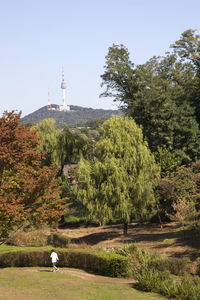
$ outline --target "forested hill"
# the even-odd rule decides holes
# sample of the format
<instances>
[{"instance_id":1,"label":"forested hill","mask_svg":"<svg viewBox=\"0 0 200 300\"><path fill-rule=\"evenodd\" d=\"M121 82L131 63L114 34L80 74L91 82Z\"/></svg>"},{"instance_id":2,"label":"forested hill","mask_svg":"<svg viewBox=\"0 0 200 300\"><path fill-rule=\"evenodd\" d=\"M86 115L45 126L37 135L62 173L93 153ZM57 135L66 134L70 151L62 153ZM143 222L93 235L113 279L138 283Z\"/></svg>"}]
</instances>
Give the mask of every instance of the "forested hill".
<instances>
[{"instance_id":1,"label":"forested hill","mask_svg":"<svg viewBox=\"0 0 200 300\"><path fill-rule=\"evenodd\" d=\"M70 105L70 110L69 112L65 112L49 110L48 111L47 106L45 106L34 112L22 118L20 122L25 123L31 122L38 123L43 120L48 118L52 118L56 120L56 125L61 125L65 123L71 126L75 126L83 124L90 120L99 119L108 119L113 115L117 115L122 113L118 110L113 110L95 109L77 106ZM53 103L52 107L55 107L53 108L59 107Z\"/></svg>"}]
</instances>

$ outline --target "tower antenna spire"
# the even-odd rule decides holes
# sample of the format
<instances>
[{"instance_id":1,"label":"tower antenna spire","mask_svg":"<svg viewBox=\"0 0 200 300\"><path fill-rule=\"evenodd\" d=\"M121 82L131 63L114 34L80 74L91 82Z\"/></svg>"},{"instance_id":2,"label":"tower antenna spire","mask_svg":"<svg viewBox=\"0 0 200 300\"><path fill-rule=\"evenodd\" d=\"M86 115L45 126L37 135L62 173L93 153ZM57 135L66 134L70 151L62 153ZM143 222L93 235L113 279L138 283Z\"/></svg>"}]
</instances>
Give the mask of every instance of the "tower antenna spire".
<instances>
[{"instance_id":1,"label":"tower antenna spire","mask_svg":"<svg viewBox=\"0 0 200 300\"><path fill-rule=\"evenodd\" d=\"M62 64L62 82L66 82L64 80L64 68Z\"/></svg>"},{"instance_id":2,"label":"tower antenna spire","mask_svg":"<svg viewBox=\"0 0 200 300\"><path fill-rule=\"evenodd\" d=\"M51 110L51 106L50 97L50 89L48 87L48 110Z\"/></svg>"}]
</instances>

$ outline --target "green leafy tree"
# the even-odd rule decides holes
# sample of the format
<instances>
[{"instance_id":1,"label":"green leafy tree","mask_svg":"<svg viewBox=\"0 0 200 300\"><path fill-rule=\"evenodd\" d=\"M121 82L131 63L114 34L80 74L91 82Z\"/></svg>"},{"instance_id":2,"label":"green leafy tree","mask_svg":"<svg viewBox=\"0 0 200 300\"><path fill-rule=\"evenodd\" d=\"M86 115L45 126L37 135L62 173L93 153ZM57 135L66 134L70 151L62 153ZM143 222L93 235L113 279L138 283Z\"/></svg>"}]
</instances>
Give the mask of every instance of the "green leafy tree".
<instances>
[{"instance_id":1,"label":"green leafy tree","mask_svg":"<svg viewBox=\"0 0 200 300\"><path fill-rule=\"evenodd\" d=\"M184 31L181 36L179 40L174 43L171 47L182 63L187 61L187 63L193 71L192 82L190 79L189 84L189 89L187 89L187 91L188 99L195 110L195 113L196 119L200 127L200 37L197 33L196 35L196 30L189 29L185 31Z\"/></svg>"},{"instance_id":2,"label":"green leafy tree","mask_svg":"<svg viewBox=\"0 0 200 300\"><path fill-rule=\"evenodd\" d=\"M200 37L197 33L196 35L196 30L191 29L187 29L189 30L184 31L181 36L179 40L177 41L172 45L171 46L174 50L180 57L181 59L186 60L187 60L193 63L194 66L198 69L200 69Z\"/></svg>"},{"instance_id":3,"label":"green leafy tree","mask_svg":"<svg viewBox=\"0 0 200 300\"><path fill-rule=\"evenodd\" d=\"M127 48L123 44L119 45L113 44L112 47L109 47L104 68L105 70L104 74L101 76L102 80L101 87L106 86L106 91L101 94L101 97L113 97L115 101L124 102L125 105L127 105L129 101L133 99L134 95L138 92L138 79L135 72L134 65L130 59L130 55Z\"/></svg>"},{"instance_id":4,"label":"green leafy tree","mask_svg":"<svg viewBox=\"0 0 200 300\"><path fill-rule=\"evenodd\" d=\"M194 221L199 214L200 204L199 200L200 194L199 184L200 182L200 161L196 161L187 167L183 166L178 167L176 171L165 177L161 179L158 185L157 190L159 199L160 207L160 215L169 217L169 218L183 223L186 221Z\"/></svg>"},{"instance_id":5,"label":"green leafy tree","mask_svg":"<svg viewBox=\"0 0 200 300\"><path fill-rule=\"evenodd\" d=\"M56 127L55 124L55 120L53 119L46 119L42 121L37 125L32 128L38 129L38 135L41 136L42 140L42 144L41 151L46 153L45 154L45 158L43 162L45 165L49 165L53 163L57 163L55 164L60 168L64 167L63 166L66 155L65 150L64 138L62 130Z\"/></svg>"},{"instance_id":6,"label":"green leafy tree","mask_svg":"<svg viewBox=\"0 0 200 300\"><path fill-rule=\"evenodd\" d=\"M89 128L94 130L98 130L103 123L104 123L106 119L99 119L97 118L86 122L84 125L85 126L88 128L89 126Z\"/></svg>"},{"instance_id":7,"label":"green leafy tree","mask_svg":"<svg viewBox=\"0 0 200 300\"><path fill-rule=\"evenodd\" d=\"M82 205L90 219L103 224L111 220L121 220L124 225L124 233L127 234L127 226L133 216L142 219L148 218L153 209L155 203L154 192L154 188L159 177L159 169L155 162L154 157L150 152L146 142L143 141L142 131L133 120L127 117L113 117L102 125L102 135L95 148L95 159L93 163L82 159L79 165L77 174L78 184L75 188L75 196Z\"/></svg>"},{"instance_id":8,"label":"green leafy tree","mask_svg":"<svg viewBox=\"0 0 200 300\"><path fill-rule=\"evenodd\" d=\"M166 53L166 57L154 57L145 64L134 67L130 60L128 50L122 45L113 45L109 50L106 59L105 71L102 77L102 86L106 86L106 90L101 96L110 96L114 97L114 101L120 101L125 113L133 118L137 124L142 126L144 136L147 140L150 148L153 152L157 151L158 147L171 147L177 156L181 156L183 162L187 162L199 155L200 146L199 143L199 128L194 116L194 111L188 100L188 91L194 76L193 69L188 62L180 62L175 54Z\"/></svg>"},{"instance_id":9,"label":"green leafy tree","mask_svg":"<svg viewBox=\"0 0 200 300\"><path fill-rule=\"evenodd\" d=\"M164 177L169 175L176 171L176 169L180 166L181 162L181 158L178 158L172 150L171 148L167 148L166 146L162 147L158 147L158 151L155 153L155 157L156 161L160 166L161 170L161 176Z\"/></svg>"},{"instance_id":10,"label":"green leafy tree","mask_svg":"<svg viewBox=\"0 0 200 300\"><path fill-rule=\"evenodd\" d=\"M67 126L66 125L63 129L64 145L66 154L65 159L65 163L75 163L79 161L82 154L85 157L87 157L87 155L89 140L87 136L83 133L82 133L77 129L73 130L71 129Z\"/></svg>"},{"instance_id":11,"label":"green leafy tree","mask_svg":"<svg viewBox=\"0 0 200 300\"><path fill-rule=\"evenodd\" d=\"M38 129L38 135L42 137L42 144L41 151L45 153L45 158L42 163L45 165L49 165L55 162L58 167L62 171L64 164L70 164L79 161L81 154L87 157L88 151L88 147L90 143L89 138L85 134L80 132L79 129L71 129L67 126L64 126L64 128L59 128L55 126L55 119L46 119L42 121L38 125L32 128Z\"/></svg>"}]
</instances>

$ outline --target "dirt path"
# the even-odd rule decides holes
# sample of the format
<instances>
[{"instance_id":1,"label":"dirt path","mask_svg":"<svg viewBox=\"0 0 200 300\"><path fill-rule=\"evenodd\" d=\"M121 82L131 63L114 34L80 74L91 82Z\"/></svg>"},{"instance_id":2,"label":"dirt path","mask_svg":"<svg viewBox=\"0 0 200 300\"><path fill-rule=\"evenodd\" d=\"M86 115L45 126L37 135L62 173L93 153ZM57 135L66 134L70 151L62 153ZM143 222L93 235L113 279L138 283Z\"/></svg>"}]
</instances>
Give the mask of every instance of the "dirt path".
<instances>
[{"instance_id":1,"label":"dirt path","mask_svg":"<svg viewBox=\"0 0 200 300\"><path fill-rule=\"evenodd\" d=\"M82 279L89 280L94 282L111 283L132 283L137 282L133 279L125 279L119 278L121 279L116 278L112 278L96 275L95 275L80 271L68 270L59 270L60 273L64 273L76 276Z\"/></svg>"},{"instance_id":2,"label":"dirt path","mask_svg":"<svg viewBox=\"0 0 200 300\"><path fill-rule=\"evenodd\" d=\"M93 282L104 283L124 283L129 284L137 282L133 279L115 278L106 277L98 275L94 275L81 270L74 270L62 268L60 268L58 272L60 274L67 274L78 277L84 280L89 280ZM51 269L41 269L31 268L27 268L26 271L31 272L51 272ZM53 275L57 273L56 271Z\"/></svg>"}]
</instances>

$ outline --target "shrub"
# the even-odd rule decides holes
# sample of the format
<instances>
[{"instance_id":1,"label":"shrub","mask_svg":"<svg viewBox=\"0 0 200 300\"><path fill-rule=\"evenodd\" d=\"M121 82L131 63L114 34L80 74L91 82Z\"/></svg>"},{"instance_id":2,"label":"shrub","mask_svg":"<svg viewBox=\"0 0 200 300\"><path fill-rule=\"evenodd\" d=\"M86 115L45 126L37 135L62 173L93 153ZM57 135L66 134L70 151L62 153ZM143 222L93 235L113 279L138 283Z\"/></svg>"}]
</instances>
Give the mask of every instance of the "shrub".
<instances>
[{"instance_id":1,"label":"shrub","mask_svg":"<svg viewBox=\"0 0 200 300\"><path fill-rule=\"evenodd\" d=\"M152 268L144 267L146 268L141 268L136 271L138 272L135 272L135 276L138 281L138 287L143 290L151 292L152 291L156 291L160 290L161 284L163 285L164 282L168 282L168 285L174 282L169 278L169 273L165 272L166 273L160 272Z\"/></svg>"},{"instance_id":2,"label":"shrub","mask_svg":"<svg viewBox=\"0 0 200 300\"><path fill-rule=\"evenodd\" d=\"M134 254L140 250L137 246L136 244L131 244L127 246L125 246L122 248L116 249L116 253L117 253L124 256L132 256L130 255Z\"/></svg>"},{"instance_id":3,"label":"shrub","mask_svg":"<svg viewBox=\"0 0 200 300\"><path fill-rule=\"evenodd\" d=\"M175 257L164 258L156 254L151 254L147 251L146 250L142 250L135 245L136 244L131 244L131 245L123 247L123 248L116 250L116 253L130 258L132 262L134 268L139 266L152 268L162 272L170 272L171 274L178 275L183 275L190 272L190 259L188 258L173 258Z\"/></svg>"},{"instance_id":4,"label":"shrub","mask_svg":"<svg viewBox=\"0 0 200 300\"><path fill-rule=\"evenodd\" d=\"M136 275L136 279L138 280L138 288L142 290L152 292L156 292L168 297L174 297L185 300L200 300L200 279L196 280L192 279L183 279L181 283L174 283L172 279L171 277L170 279L169 273L166 273L160 272L152 268L143 268L139 269Z\"/></svg>"},{"instance_id":5,"label":"shrub","mask_svg":"<svg viewBox=\"0 0 200 300\"><path fill-rule=\"evenodd\" d=\"M177 286L177 290L175 294L178 298L179 297L184 300L200 300L200 280L190 279L183 279L183 281L179 284Z\"/></svg>"},{"instance_id":6,"label":"shrub","mask_svg":"<svg viewBox=\"0 0 200 300\"><path fill-rule=\"evenodd\" d=\"M168 297L175 297L179 299L188 300L200 300L200 278L198 277L184 278L180 283L174 282L170 276L169 272L161 272L153 268L147 267L141 267L135 272L135 276L138 281L137 285L139 289L146 291L152 292L156 292Z\"/></svg>"},{"instance_id":7,"label":"shrub","mask_svg":"<svg viewBox=\"0 0 200 300\"><path fill-rule=\"evenodd\" d=\"M57 233L52 233L52 234L48 236L48 244L54 246L54 247L67 248L69 246L70 242L70 238L61 234Z\"/></svg>"},{"instance_id":8,"label":"shrub","mask_svg":"<svg viewBox=\"0 0 200 300\"><path fill-rule=\"evenodd\" d=\"M199 256L196 260L196 272L195 273L200 276L200 258Z\"/></svg>"},{"instance_id":9,"label":"shrub","mask_svg":"<svg viewBox=\"0 0 200 300\"><path fill-rule=\"evenodd\" d=\"M39 230L35 230L26 232L22 230L17 232L16 232L14 236L11 237L7 243L8 244L16 246L24 246L35 247L39 247L47 245L47 235L43 232Z\"/></svg>"},{"instance_id":10,"label":"shrub","mask_svg":"<svg viewBox=\"0 0 200 300\"><path fill-rule=\"evenodd\" d=\"M146 266L150 263L152 259L152 255L148 252L144 250L142 250L135 245L137 244L132 244L127 246L126 246L122 248L116 250L116 253L130 258L133 264L134 263L136 265L141 265Z\"/></svg>"},{"instance_id":11,"label":"shrub","mask_svg":"<svg viewBox=\"0 0 200 300\"><path fill-rule=\"evenodd\" d=\"M82 251L63 249L58 249L57 251L59 258L59 267L71 267L83 269L91 271L95 273L107 276L114 277L127 277L131 275L130 262L128 258L119 255L115 253L100 252L90 251L86 250ZM50 267L51 265L50 255L49 251L17 251L13 252L0 254L0 267L26 267L43 266Z\"/></svg>"},{"instance_id":12,"label":"shrub","mask_svg":"<svg viewBox=\"0 0 200 300\"><path fill-rule=\"evenodd\" d=\"M166 278L162 281L160 281L158 286L156 290L155 291L155 292L160 293L160 294L168 297L173 298L174 298L176 294L177 296L177 284L173 282L173 280L169 277L170 278Z\"/></svg>"},{"instance_id":13,"label":"shrub","mask_svg":"<svg viewBox=\"0 0 200 300\"><path fill-rule=\"evenodd\" d=\"M168 271L172 274L176 275L181 276L185 274L190 272L190 259L188 258L177 258L173 257L165 258L160 258L160 257L158 258L153 260L151 264L150 262L150 265L155 267L157 270L162 271Z\"/></svg>"},{"instance_id":14,"label":"shrub","mask_svg":"<svg viewBox=\"0 0 200 300\"><path fill-rule=\"evenodd\" d=\"M200 277L191 277L184 279L179 283L175 282L170 275L171 274L181 276L186 274L190 272L190 260L187 258L175 258L171 257L167 258L163 258L158 255L153 255L148 252L144 250L139 249L135 244L133 244L117 250L116 252L130 259L132 263L134 276L138 281L137 285L139 289L150 292L153 291L161 294L168 297L174 298L174 297L185 300L200 300ZM200 262L197 266L200 271Z\"/></svg>"},{"instance_id":15,"label":"shrub","mask_svg":"<svg viewBox=\"0 0 200 300\"><path fill-rule=\"evenodd\" d=\"M135 277L138 281L137 287L138 285L139 289L150 292L155 290L157 288L159 280L159 273L152 269L146 268L142 268L135 272Z\"/></svg>"}]
</instances>

